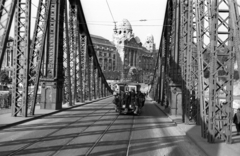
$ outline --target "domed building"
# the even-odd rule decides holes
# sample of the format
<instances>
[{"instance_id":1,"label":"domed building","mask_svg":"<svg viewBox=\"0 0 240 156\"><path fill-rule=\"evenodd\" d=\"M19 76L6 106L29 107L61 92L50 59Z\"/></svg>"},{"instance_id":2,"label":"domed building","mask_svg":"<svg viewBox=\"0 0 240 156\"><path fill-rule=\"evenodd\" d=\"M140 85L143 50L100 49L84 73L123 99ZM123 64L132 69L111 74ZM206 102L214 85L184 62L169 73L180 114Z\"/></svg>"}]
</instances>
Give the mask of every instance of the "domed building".
<instances>
[{"instance_id":1,"label":"domed building","mask_svg":"<svg viewBox=\"0 0 240 156\"><path fill-rule=\"evenodd\" d=\"M118 71L121 71L121 80L131 80L130 76L129 71L131 67L135 67L137 70L138 77L139 79L134 81L140 82L144 82L149 79L149 74L150 76L153 71L154 65L153 57L155 50L156 52L155 46L154 39L153 35L148 35L145 43L144 46L142 44L139 38L140 37L134 36L132 27L130 23L127 19L123 19L122 21L118 22L114 30L113 37L113 43L114 43L118 53L120 57L117 61L117 65Z\"/></svg>"},{"instance_id":2,"label":"domed building","mask_svg":"<svg viewBox=\"0 0 240 156\"><path fill-rule=\"evenodd\" d=\"M130 23L127 19L123 19L122 21L118 22L116 28L114 30L114 39L112 40L117 41L113 43L117 44L120 44L125 40L130 38L134 36L132 33L132 27Z\"/></svg>"},{"instance_id":3,"label":"domed building","mask_svg":"<svg viewBox=\"0 0 240 156\"><path fill-rule=\"evenodd\" d=\"M140 39L138 36L134 36L132 27L130 23L127 19L122 19L124 20L118 22L113 30L113 40L112 42L100 36L92 35L91 36L96 52L97 52L98 60L103 70L103 72L108 82L117 80L126 81L143 82L147 83L150 81L150 77L153 72L155 64L154 61L154 57L156 53L153 53L156 51L155 46L154 39L153 35L147 35L146 42L145 40L144 47Z\"/></svg>"}]
</instances>

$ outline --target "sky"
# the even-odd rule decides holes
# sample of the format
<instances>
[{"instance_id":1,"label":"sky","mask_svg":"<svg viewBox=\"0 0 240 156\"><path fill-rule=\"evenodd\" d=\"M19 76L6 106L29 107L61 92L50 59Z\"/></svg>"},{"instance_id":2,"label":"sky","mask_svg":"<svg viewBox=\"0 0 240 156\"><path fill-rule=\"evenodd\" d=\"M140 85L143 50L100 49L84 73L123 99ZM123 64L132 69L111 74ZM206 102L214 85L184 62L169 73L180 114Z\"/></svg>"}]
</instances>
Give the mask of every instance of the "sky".
<instances>
[{"instance_id":1,"label":"sky","mask_svg":"<svg viewBox=\"0 0 240 156\"><path fill-rule=\"evenodd\" d=\"M111 41L112 41L112 37L114 26L114 21L118 22L123 19L127 19L131 23L134 35L139 37L142 43L144 43L148 34L152 34L154 36L154 40L157 50L159 47L160 39L163 26L163 22L165 13L165 9L167 0L80 0L82 5L90 34L101 36ZM38 0L32 1L31 23L31 34L33 34L35 20L38 3ZM14 22L13 20L12 29L10 33L10 37L14 35L13 27L14 29ZM139 21L143 19L145 21Z\"/></svg>"},{"instance_id":2,"label":"sky","mask_svg":"<svg viewBox=\"0 0 240 156\"><path fill-rule=\"evenodd\" d=\"M86 20L88 24L88 28L91 34L98 35L103 37L111 41L112 41L112 37L114 25L113 21L120 21L123 19L127 19L131 23L134 35L139 37L142 43L144 43L148 34L152 34L154 36L154 40L156 44L156 48L159 48L160 39L163 26L163 21L165 13L165 9L167 0L81 0ZM110 9L112 13L111 17ZM139 21L141 20L147 20L145 21ZM108 7L109 4L109 9Z\"/></svg>"}]
</instances>

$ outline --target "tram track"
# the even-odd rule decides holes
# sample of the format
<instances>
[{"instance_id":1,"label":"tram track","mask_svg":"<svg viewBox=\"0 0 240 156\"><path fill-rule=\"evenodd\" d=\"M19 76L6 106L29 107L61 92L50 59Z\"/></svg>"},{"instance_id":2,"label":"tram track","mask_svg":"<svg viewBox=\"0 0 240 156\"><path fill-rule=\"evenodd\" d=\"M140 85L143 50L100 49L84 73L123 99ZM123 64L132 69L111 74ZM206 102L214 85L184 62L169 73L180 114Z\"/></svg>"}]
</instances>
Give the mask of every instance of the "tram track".
<instances>
[{"instance_id":1,"label":"tram track","mask_svg":"<svg viewBox=\"0 0 240 156\"><path fill-rule=\"evenodd\" d=\"M74 139L78 137L90 127L94 125L96 122L100 121L102 117L106 116L105 115L111 111L110 109L108 112L107 112L103 115L102 116L100 119L97 120L83 130L76 136L74 137L70 140L58 150L55 152L49 155L50 156L56 156L61 150L62 149L66 146L70 144L68 143L71 143ZM105 135L108 130L113 124L117 119L119 115L117 115L117 116L108 126L100 136L91 148L87 151L85 155L86 155L86 156L90 154L93 149L95 148L98 143L99 141L100 143L101 138Z\"/></svg>"},{"instance_id":2,"label":"tram track","mask_svg":"<svg viewBox=\"0 0 240 156\"><path fill-rule=\"evenodd\" d=\"M48 134L43 137L40 138L30 143L29 143L22 147L6 155L8 156L12 156L19 153L24 150L33 145L44 140L45 138L49 137L54 134L69 126L78 122L85 118L89 117L88 116L102 108L106 107L112 103L109 103L92 112L83 117L80 118L80 119L73 121L75 122L70 122L70 123ZM111 111L110 109L109 111L108 111L101 116L101 118ZM94 123L98 121L100 120L96 120ZM89 125L86 129L90 127L90 125ZM82 133L82 132L83 131L79 132Z\"/></svg>"},{"instance_id":3,"label":"tram track","mask_svg":"<svg viewBox=\"0 0 240 156\"><path fill-rule=\"evenodd\" d=\"M135 116L133 116L133 120L130 131L129 139L126 153L126 156L129 156L130 146L131 148L131 142L133 130L134 126Z\"/></svg>"},{"instance_id":4,"label":"tram track","mask_svg":"<svg viewBox=\"0 0 240 156\"><path fill-rule=\"evenodd\" d=\"M86 152L85 156L88 156L92 151L98 144L109 129L114 123L118 118L119 117L119 113L116 118L112 121L104 131L98 138L97 140L91 148L88 148L90 149Z\"/></svg>"},{"instance_id":5,"label":"tram track","mask_svg":"<svg viewBox=\"0 0 240 156\"><path fill-rule=\"evenodd\" d=\"M89 156L95 147L99 144L101 140L107 132L111 127L112 125L113 127L114 122L118 119L119 115L117 115L117 117L113 120L111 124L108 125L108 126L97 140L91 148L88 148L90 149L86 152L85 156ZM130 146L131 148L132 131L134 126L135 117L133 115L133 119L132 119L133 121L130 128L130 132L128 142L126 153L126 156L129 156Z\"/></svg>"}]
</instances>

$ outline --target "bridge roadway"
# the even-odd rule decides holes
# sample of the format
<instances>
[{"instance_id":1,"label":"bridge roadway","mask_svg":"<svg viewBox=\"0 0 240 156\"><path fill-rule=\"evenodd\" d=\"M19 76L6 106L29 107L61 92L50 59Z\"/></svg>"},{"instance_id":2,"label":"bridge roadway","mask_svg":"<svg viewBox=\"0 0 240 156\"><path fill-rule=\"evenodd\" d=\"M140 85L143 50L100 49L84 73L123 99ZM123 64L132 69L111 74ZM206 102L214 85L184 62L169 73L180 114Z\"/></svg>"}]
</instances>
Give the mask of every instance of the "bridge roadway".
<instances>
[{"instance_id":1,"label":"bridge roadway","mask_svg":"<svg viewBox=\"0 0 240 156\"><path fill-rule=\"evenodd\" d=\"M4 129L0 131L0 156L10 155L35 156L72 156L79 155L112 156L123 156L127 155L136 156L202 156L206 155L179 130L174 122L169 118L153 103L146 101L143 112L140 116L128 115L119 115L113 110L112 97L99 101L77 107L38 119L8 128Z\"/></svg>"}]
</instances>

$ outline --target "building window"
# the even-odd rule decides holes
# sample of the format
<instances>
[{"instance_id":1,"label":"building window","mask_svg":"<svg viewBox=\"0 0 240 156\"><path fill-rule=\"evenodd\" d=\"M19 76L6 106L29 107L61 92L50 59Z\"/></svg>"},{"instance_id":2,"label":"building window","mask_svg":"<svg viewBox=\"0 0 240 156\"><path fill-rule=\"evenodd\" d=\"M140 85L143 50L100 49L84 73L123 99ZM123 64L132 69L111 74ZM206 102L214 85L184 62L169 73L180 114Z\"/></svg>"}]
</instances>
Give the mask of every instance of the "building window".
<instances>
[{"instance_id":1,"label":"building window","mask_svg":"<svg viewBox=\"0 0 240 156\"><path fill-rule=\"evenodd\" d=\"M102 52L99 52L99 56L102 56Z\"/></svg>"},{"instance_id":2,"label":"building window","mask_svg":"<svg viewBox=\"0 0 240 156\"><path fill-rule=\"evenodd\" d=\"M115 54L113 54L113 59L115 59Z\"/></svg>"},{"instance_id":3,"label":"building window","mask_svg":"<svg viewBox=\"0 0 240 156\"><path fill-rule=\"evenodd\" d=\"M104 57L108 56L106 55L108 54L104 53Z\"/></svg>"},{"instance_id":4,"label":"building window","mask_svg":"<svg viewBox=\"0 0 240 156\"><path fill-rule=\"evenodd\" d=\"M102 58L99 59L99 64L102 65Z\"/></svg>"},{"instance_id":5,"label":"building window","mask_svg":"<svg viewBox=\"0 0 240 156\"><path fill-rule=\"evenodd\" d=\"M107 70L107 63L108 65L107 59L104 59L104 65L103 70Z\"/></svg>"},{"instance_id":6,"label":"building window","mask_svg":"<svg viewBox=\"0 0 240 156\"><path fill-rule=\"evenodd\" d=\"M109 69L107 70L112 70L112 60L110 58L108 62L109 62Z\"/></svg>"},{"instance_id":7,"label":"building window","mask_svg":"<svg viewBox=\"0 0 240 156\"><path fill-rule=\"evenodd\" d=\"M115 67L115 61L113 61L113 69L111 70L115 71L116 70Z\"/></svg>"}]
</instances>

